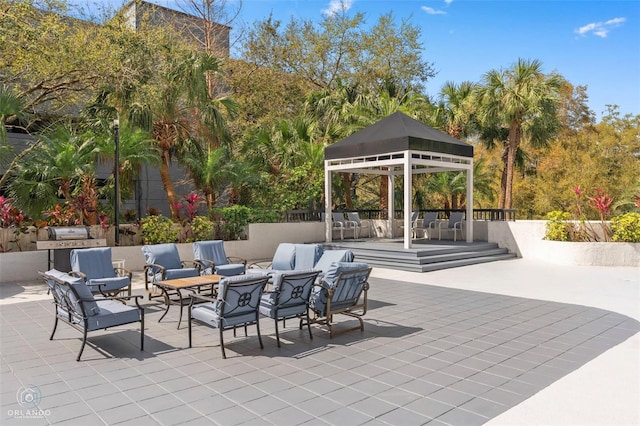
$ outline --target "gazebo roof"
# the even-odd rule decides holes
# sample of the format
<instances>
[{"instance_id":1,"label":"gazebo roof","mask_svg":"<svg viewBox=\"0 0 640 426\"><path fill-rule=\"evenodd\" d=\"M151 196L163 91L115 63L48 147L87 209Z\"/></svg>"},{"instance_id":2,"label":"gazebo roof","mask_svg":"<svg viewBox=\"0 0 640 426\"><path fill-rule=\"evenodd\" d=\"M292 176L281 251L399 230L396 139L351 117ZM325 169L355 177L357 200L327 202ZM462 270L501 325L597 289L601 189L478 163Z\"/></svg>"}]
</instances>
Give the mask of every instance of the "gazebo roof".
<instances>
[{"instance_id":1,"label":"gazebo roof","mask_svg":"<svg viewBox=\"0 0 640 426\"><path fill-rule=\"evenodd\" d=\"M454 138L447 134L422 123L400 112L396 112L376 123L355 133L348 137L336 143L325 148L325 160L332 160L344 158L361 157L408 150L417 151L425 151L473 158L473 146Z\"/></svg>"}]
</instances>

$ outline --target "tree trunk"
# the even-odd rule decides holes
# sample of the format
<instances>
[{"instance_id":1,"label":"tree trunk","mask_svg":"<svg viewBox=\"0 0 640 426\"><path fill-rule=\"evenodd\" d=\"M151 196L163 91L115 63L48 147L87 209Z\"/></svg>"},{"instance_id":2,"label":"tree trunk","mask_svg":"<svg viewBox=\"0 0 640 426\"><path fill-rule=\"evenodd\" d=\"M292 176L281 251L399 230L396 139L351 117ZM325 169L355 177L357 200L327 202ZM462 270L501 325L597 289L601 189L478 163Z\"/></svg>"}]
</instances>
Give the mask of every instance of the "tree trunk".
<instances>
[{"instance_id":1,"label":"tree trunk","mask_svg":"<svg viewBox=\"0 0 640 426\"><path fill-rule=\"evenodd\" d=\"M500 209L504 209L505 203L507 183L508 153L508 146L505 145L502 154L503 169L502 170L500 185L500 189L498 207Z\"/></svg>"},{"instance_id":2,"label":"tree trunk","mask_svg":"<svg viewBox=\"0 0 640 426\"><path fill-rule=\"evenodd\" d=\"M380 187L379 192L380 190L379 199L380 199L379 208L382 212L383 211L387 210L388 206L388 177L385 175L380 175ZM393 217L394 211L393 213L393 209L389 214L389 218Z\"/></svg>"},{"instance_id":3,"label":"tree trunk","mask_svg":"<svg viewBox=\"0 0 640 426\"><path fill-rule=\"evenodd\" d=\"M344 183L345 187L345 200L346 208L350 210L353 209L353 203L351 195L351 174L349 173L340 173L340 175Z\"/></svg>"},{"instance_id":4,"label":"tree trunk","mask_svg":"<svg viewBox=\"0 0 640 426\"><path fill-rule=\"evenodd\" d=\"M178 200L174 185L171 179L170 172L170 156L168 151L163 151L162 153L160 170L159 170L162 183L166 193L169 204L170 211L172 219L179 219L179 213L176 206Z\"/></svg>"},{"instance_id":5,"label":"tree trunk","mask_svg":"<svg viewBox=\"0 0 640 426\"><path fill-rule=\"evenodd\" d=\"M512 209L512 191L514 174L517 150L519 146L521 138L521 128L519 122L515 122L510 125L508 140L508 149L506 169L506 182L504 204L504 209Z\"/></svg>"}]
</instances>

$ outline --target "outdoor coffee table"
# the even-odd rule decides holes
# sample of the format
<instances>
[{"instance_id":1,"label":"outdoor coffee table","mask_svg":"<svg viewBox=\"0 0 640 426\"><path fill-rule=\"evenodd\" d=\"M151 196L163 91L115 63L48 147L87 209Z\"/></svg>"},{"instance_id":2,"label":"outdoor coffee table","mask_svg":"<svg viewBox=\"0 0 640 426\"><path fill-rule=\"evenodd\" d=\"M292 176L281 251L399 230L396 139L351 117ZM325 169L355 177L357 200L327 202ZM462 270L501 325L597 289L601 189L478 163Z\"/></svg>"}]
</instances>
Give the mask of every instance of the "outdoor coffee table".
<instances>
[{"instance_id":1,"label":"outdoor coffee table","mask_svg":"<svg viewBox=\"0 0 640 426\"><path fill-rule=\"evenodd\" d=\"M216 287L222 277L223 276L213 274L200 276L175 279L157 282L155 285L162 290L165 302L167 306L165 311L158 321L159 322L165 317L172 305L180 305L180 315L178 323L179 330L183 312L183 307L189 304L191 299L189 294L195 293L208 295L212 296L216 296Z\"/></svg>"}]
</instances>

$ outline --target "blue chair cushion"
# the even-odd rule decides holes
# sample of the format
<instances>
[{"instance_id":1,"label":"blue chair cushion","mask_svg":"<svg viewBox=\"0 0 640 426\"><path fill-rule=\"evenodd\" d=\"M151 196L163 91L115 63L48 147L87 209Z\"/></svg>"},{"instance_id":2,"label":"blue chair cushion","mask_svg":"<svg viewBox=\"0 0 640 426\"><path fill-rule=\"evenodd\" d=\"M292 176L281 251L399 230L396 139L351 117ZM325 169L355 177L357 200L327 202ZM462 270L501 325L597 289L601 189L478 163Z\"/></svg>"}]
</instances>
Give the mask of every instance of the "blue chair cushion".
<instances>
[{"instance_id":1,"label":"blue chair cushion","mask_svg":"<svg viewBox=\"0 0 640 426\"><path fill-rule=\"evenodd\" d=\"M99 284L105 284L101 288L103 292L106 291L108 292L128 287L130 283L130 280L128 276L123 277L101 278L90 279L88 285L91 291L95 293L99 291Z\"/></svg>"},{"instance_id":2,"label":"blue chair cushion","mask_svg":"<svg viewBox=\"0 0 640 426\"><path fill-rule=\"evenodd\" d=\"M276 316L280 318L286 317L290 317L304 314L306 311L306 305L299 305L287 307L276 309L278 307L276 305L265 299L266 294L264 294L259 309L260 314L266 316L270 318L276 318Z\"/></svg>"},{"instance_id":3,"label":"blue chair cushion","mask_svg":"<svg viewBox=\"0 0 640 426\"><path fill-rule=\"evenodd\" d=\"M166 244L144 245L141 249L145 257L147 265L148 264L152 263L161 265L167 269L180 269L182 266L176 244L171 243L164 243Z\"/></svg>"},{"instance_id":4,"label":"blue chair cushion","mask_svg":"<svg viewBox=\"0 0 640 426\"><path fill-rule=\"evenodd\" d=\"M323 285L329 288L335 288L336 281L342 272L369 268L368 264L364 263L342 262L334 262L322 279ZM309 304L310 308L322 315L325 315L328 293L327 288L320 286L315 286L312 291ZM332 302L332 309L339 309L343 307L351 306L353 304L352 300L341 302L340 297L342 295L334 295Z\"/></svg>"},{"instance_id":5,"label":"blue chair cushion","mask_svg":"<svg viewBox=\"0 0 640 426\"><path fill-rule=\"evenodd\" d=\"M199 276L199 270L196 268L180 268L178 269L167 269L165 272L165 280L167 280L183 278Z\"/></svg>"},{"instance_id":6,"label":"blue chair cushion","mask_svg":"<svg viewBox=\"0 0 640 426\"><path fill-rule=\"evenodd\" d=\"M338 262L353 262L354 258L353 252L350 250L326 250L322 255L315 265L314 269L322 271L322 275L326 275L333 263Z\"/></svg>"},{"instance_id":7,"label":"blue chair cushion","mask_svg":"<svg viewBox=\"0 0 640 426\"><path fill-rule=\"evenodd\" d=\"M99 248L75 249L71 251L70 260L72 271L77 272L81 272L86 275L87 279L90 280L97 278L108 278L117 277L112 262L112 255L110 247L101 247Z\"/></svg>"},{"instance_id":8,"label":"blue chair cushion","mask_svg":"<svg viewBox=\"0 0 640 426\"><path fill-rule=\"evenodd\" d=\"M88 331L96 330L124 324L140 321L140 312L138 308L126 305L118 301L112 300L98 300L97 304L99 307L99 313L87 319L87 327Z\"/></svg>"},{"instance_id":9,"label":"blue chair cushion","mask_svg":"<svg viewBox=\"0 0 640 426\"><path fill-rule=\"evenodd\" d=\"M245 264L227 264L221 265L215 264L215 274L226 276L233 276L237 275L244 274L245 270Z\"/></svg>"},{"instance_id":10,"label":"blue chair cushion","mask_svg":"<svg viewBox=\"0 0 640 426\"><path fill-rule=\"evenodd\" d=\"M281 243L276 250L272 262L272 269L277 270L293 270L295 267L295 260L296 250L295 244L289 243Z\"/></svg>"},{"instance_id":11,"label":"blue chair cushion","mask_svg":"<svg viewBox=\"0 0 640 426\"><path fill-rule=\"evenodd\" d=\"M324 250L320 244L295 244L295 257L294 268L295 270L312 269L316 264L322 255Z\"/></svg>"},{"instance_id":12,"label":"blue chair cushion","mask_svg":"<svg viewBox=\"0 0 640 426\"><path fill-rule=\"evenodd\" d=\"M79 298L76 298L72 291L68 295L72 304L72 308L77 314L82 315L82 310L80 307L80 303L82 303L85 309L86 316L94 316L99 314L100 309L90 289L81 278L70 276L69 274L53 269L46 272L47 275L54 277L61 281L68 283L76 292Z\"/></svg>"},{"instance_id":13,"label":"blue chair cushion","mask_svg":"<svg viewBox=\"0 0 640 426\"><path fill-rule=\"evenodd\" d=\"M241 325L250 322L255 322L256 318L256 312L248 312L240 315L229 317L221 318L215 302L196 305L191 309L191 314L192 318L196 319L212 327L219 328L219 327L226 328L232 327L236 325Z\"/></svg>"},{"instance_id":14,"label":"blue chair cushion","mask_svg":"<svg viewBox=\"0 0 640 426\"><path fill-rule=\"evenodd\" d=\"M334 262L323 277L322 281L330 288L334 287L337 279L340 274L345 271L350 271L354 270L365 269L369 267L367 263L345 262Z\"/></svg>"},{"instance_id":15,"label":"blue chair cushion","mask_svg":"<svg viewBox=\"0 0 640 426\"><path fill-rule=\"evenodd\" d=\"M219 265L223 265L228 263L226 254L224 250L224 242L221 240L212 240L210 241L200 241L192 243L192 247L194 254L194 259L199 260L208 260L214 262L216 266Z\"/></svg>"}]
</instances>

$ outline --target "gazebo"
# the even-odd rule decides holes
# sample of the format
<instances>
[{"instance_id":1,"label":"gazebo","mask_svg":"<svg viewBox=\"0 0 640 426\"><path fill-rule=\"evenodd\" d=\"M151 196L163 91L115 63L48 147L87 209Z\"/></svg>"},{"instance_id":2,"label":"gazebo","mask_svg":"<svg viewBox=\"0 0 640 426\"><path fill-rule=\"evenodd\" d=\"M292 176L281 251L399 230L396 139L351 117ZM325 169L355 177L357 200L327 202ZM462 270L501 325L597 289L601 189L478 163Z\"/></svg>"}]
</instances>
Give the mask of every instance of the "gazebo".
<instances>
[{"instance_id":1,"label":"gazebo","mask_svg":"<svg viewBox=\"0 0 640 426\"><path fill-rule=\"evenodd\" d=\"M412 245L410 216L412 211L412 176L416 174L466 170L466 218L472 218L473 194L473 146L418 121L400 112L396 112L374 124L357 132L342 140L325 148L325 211L327 219L325 226L326 242L332 242L331 210L332 200L332 172L371 174L386 175L389 182L388 193L389 228L393 236L394 226L393 214L394 208L394 177L400 175L404 176L404 249L410 249ZM473 221L468 219L465 223L466 242L473 242Z\"/></svg>"}]
</instances>

